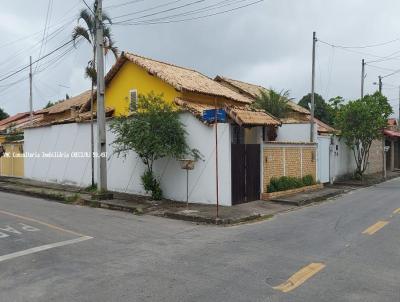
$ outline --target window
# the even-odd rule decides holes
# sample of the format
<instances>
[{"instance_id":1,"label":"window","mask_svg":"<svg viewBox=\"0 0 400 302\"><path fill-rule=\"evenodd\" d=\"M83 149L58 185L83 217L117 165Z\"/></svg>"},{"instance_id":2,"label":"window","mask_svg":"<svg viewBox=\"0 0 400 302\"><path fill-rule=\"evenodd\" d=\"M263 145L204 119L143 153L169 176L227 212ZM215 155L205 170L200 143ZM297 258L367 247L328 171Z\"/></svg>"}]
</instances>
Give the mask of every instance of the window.
<instances>
[{"instance_id":1,"label":"window","mask_svg":"<svg viewBox=\"0 0 400 302\"><path fill-rule=\"evenodd\" d=\"M135 89L129 91L129 108L132 112L137 110L137 98L138 100L137 94L137 90Z\"/></svg>"}]
</instances>

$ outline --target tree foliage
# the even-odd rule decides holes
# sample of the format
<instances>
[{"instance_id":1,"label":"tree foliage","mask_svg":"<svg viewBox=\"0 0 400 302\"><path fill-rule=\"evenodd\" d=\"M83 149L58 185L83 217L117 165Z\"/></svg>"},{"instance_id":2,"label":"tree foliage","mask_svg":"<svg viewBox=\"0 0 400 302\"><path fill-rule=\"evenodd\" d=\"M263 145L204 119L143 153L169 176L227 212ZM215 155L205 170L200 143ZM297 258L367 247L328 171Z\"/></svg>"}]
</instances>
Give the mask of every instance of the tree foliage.
<instances>
[{"instance_id":1,"label":"tree foliage","mask_svg":"<svg viewBox=\"0 0 400 302\"><path fill-rule=\"evenodd\" d=\"M153 171L153 166L155 161L162 158L167 157L178 159L188 156L192 157L196 160L202 157L197 149L190 149L186 141L186 132L184 126L179 118L179 113L173 105L164 101L162 95L155 95L153 92L147 95L139 95L137 111L129 117L124 116L115 118L111 124L111 130L116 136L113 142L116 154L125 156L130 151L135 151L146 166L146 171L142 177L142 183L146 191L151 191L154 199L161 198L159 182L154 176Z\"/></svg>"},{"instance_id":2,"label":"tree foliage","mask_svg":"<svg viewBox=\"0 0 400 302\"><path fill-rule=\"evenodd\" d=\"M5 119L9 117L9 114L5 112L1 107L0 109L0 120L1 120Z\"/></svg>"},{"instance_id":3,"label":"tree foliage","mask_svg":"<svg viewBox=\"0 0 400 302\"><path fill-rule=\"evenodd\" d=\"M329 106L321 95L315 93L314 98L315 109L314 110L314 115L316 118L329 125L333 125L333 118L331 115L330 107ZM311 93L308 94L302 97L298 104L303 107L309 110L310 110L311 106Z\"/></svg>"},{"instance_id":4,"label":"tree foliage","mask_svg":"<svg viewBox=\"0 0 400 302\"><path fill-rule=\"evenodd\" d=\"M95 17L92 12L87 9L81 9L78 19L78 25L73 29L72 36L75 46L78 38L82 38L88 42L92 46L93 57L88 63L85 69L85 76L91 79L93 85L96 85L97 74L96 70L95 61L95 49L96 47L95 42L96 30L95 21ZM111 34L111 30L109 26L113 23L111 19L104 11L102 15L103 23L103 33L104 39L103 43L104 47L104 52L106 55L110 52L117 58L119 53ZM95 0L92 10L96 12L96 2ZM79 22L83 22L83 25L79 24Z\"/></svg>"},{"instance_id":5,"label":"tree foliage","mask_svg":"<svg viewBox=\"0 0 400 302\"><path fill-rule=\"evenodd\" d=\"M290 110L290 107L288 103L290 99L289 90L283 91L278 92L272 89L268 90L260 90L260 94L252 105L253 109L259 109L269 113L278 118L285 118Z\"/></svg>"},{"instance_id":6,"label":"tree foliage","mask_svg":"<svg viewBox=\"0 0 400 302\"><path fill-rule=\"evenodd\" d=\"M368 165L369 153L372 142L376 139L383 138L382 130L387 124L387 120L392 112L392 108L388 102L387 98L382 95L378 92L377 92L372 95L368 95L361 99L351 101L346 104L341 106L338 112L336 123L337 128L340 130L341 137L344 139L346 144L352 149L357 166L356 171L357 176L362 177Z\"/></svg>"}]
</instances>

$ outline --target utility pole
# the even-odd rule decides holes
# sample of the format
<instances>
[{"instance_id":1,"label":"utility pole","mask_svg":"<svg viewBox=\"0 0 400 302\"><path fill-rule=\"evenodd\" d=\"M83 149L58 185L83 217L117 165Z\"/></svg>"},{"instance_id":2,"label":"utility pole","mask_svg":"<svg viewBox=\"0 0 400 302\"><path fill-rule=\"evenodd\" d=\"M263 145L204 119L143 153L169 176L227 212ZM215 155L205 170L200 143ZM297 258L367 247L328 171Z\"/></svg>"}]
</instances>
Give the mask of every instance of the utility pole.
<instances>
[{"instance_id":1,"label":"utility pole","mask_svg":"<svg viewBox=\"0 0 400 302\"><path fill-rule=\"evenodd\" d=\"M316 36L316 32L313 32L313 38L312 57L312 75L311 94L311 105L310 112L311 110L310 125L310 142L314 142L315 141L314 136L314 117L315 97L315 51L317 39Z\"/></svg>"},{"instance_id":2,"label":"utility pole","mask_svg":"<svg viewBox=\"0 0 400 302\"><path fill-rule=\"evenodd\" d=\"M379 82L378 80L379 84L379 92L382 93L382 78L380 75L378 78Z\"/></svg>"},{"instance_id":3,"label":"utility pole","mask_svg":"<svg viewBox=\"0 0 400 302\"><path fill-rule=\"evenodd\" d=\"M32 72L32 56L30 56L30 69L29 76L30 90L29 101L30 119L30 125L34 124L33 123L33 103L32 86L33 75Z\"/></svg>"},{"instance_id":4,"label":"utility pole","mask_svg":"<svg viewBox=\"0 0 400 302\"><path fill-rule=\"evenodd\" d=\"M98 191L102 192L107 191L107 167L106 144L105 110L104 98L105 96L104 67L104 52L103 46L104 41L103 36L102 4L102 0L96 0L96 18L95 16L96 24L96 44L97 66L97 120L98 140L97 144L98 154L98 167L97 172L98 176L97 180Z\"/></svg>"},{"instance_id":5,"label":"utility pole","mask_svg":"<svg viewBox=\"0 0 400 302\"><path fill-rule=\"evenodd\" d=\"M366 60L362 59L362 63L361 80L361 100L364 96L364 88L365 72L365 61Z\"/></svg>"},{"instance_id":6,"label":"utility pole","mask_svg":"<svg viewBox=\"0 0 400 302\"><path fill-rule=\"evenodd\" d=\"M399 114L398 121L398 128L400 124L400 85L399 87L399 98L398 113Z\"/></svg>"}]
</instances>

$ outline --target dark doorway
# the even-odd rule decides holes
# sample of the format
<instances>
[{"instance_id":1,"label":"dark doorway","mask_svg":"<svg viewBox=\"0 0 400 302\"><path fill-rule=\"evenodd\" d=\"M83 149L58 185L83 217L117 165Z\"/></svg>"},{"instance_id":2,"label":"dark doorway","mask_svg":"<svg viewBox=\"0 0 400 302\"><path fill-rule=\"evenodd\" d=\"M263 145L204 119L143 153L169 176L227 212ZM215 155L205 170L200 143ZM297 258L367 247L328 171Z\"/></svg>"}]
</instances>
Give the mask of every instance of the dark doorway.
<instances>
[{"instance_id":1,"label":"dark doorway","mask_svg":"<svg viewBox=\"0 0 400 302\"><path fill-rule=\"evenodd\" d=\"M239 204L260 199L260 144L231 144L231 161L232 173L231 177L232 185L232 204Z\"/></svg>"}]
</instances>

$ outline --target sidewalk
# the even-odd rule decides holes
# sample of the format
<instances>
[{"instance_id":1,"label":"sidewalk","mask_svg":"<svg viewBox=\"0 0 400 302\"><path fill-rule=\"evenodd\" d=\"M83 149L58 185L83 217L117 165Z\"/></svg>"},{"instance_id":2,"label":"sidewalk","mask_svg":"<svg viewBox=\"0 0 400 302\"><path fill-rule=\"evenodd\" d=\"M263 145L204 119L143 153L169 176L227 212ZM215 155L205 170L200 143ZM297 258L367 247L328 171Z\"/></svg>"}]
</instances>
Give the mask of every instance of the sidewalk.
<instances>
[{"instance_id":1,"label":"sidewalk","mask_svg":"<svg viewBox=\"0 0 400 302\"><path fill-rule=\"evenodd\" d=\"M172 201L168 200L154 201L145 196L141 196L114 192L114 199L110 200L94 200L89 192L82 188L73 186L48 183L32 180L8 177L0 177L0 191L21 194L38 197L50 200L55 200L64 203L76 204L102 208L129 212L138 215L150 215L194 222L221 225L229 225L271 218L275 214L295 209L301 206L312 203L319 202L344 193L360 186L342 183L339 185L326 186L320 190L314 191L283 197L269 201L255 201L241 204L230 207L219 207L217 216L217 205L189 204L188 209L185 203ZM400 176L398 173L389 175L391 178Z\"/></svg>"}]
</instances>

